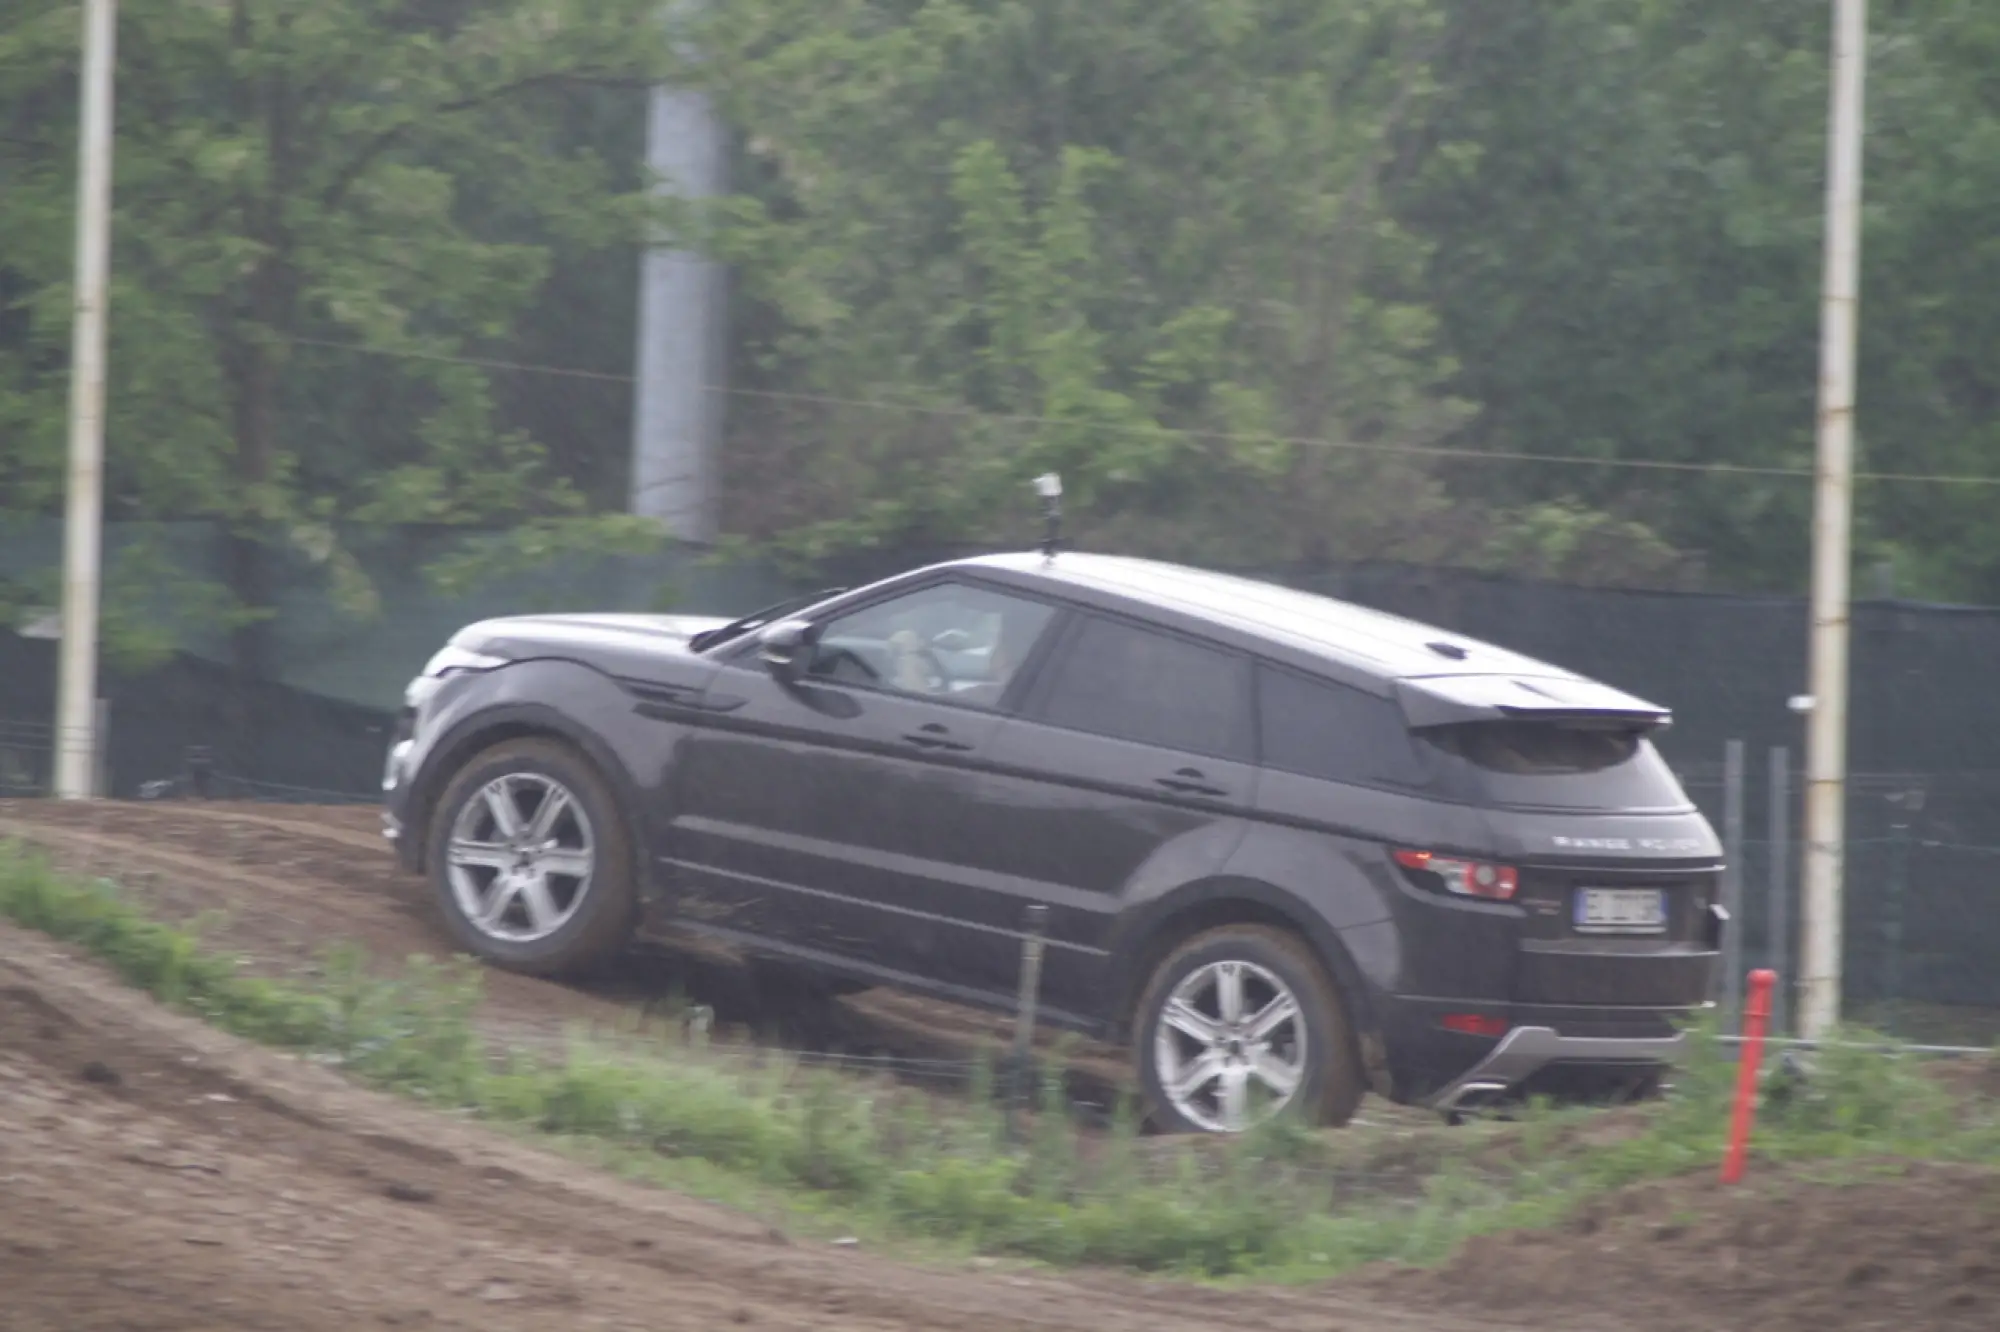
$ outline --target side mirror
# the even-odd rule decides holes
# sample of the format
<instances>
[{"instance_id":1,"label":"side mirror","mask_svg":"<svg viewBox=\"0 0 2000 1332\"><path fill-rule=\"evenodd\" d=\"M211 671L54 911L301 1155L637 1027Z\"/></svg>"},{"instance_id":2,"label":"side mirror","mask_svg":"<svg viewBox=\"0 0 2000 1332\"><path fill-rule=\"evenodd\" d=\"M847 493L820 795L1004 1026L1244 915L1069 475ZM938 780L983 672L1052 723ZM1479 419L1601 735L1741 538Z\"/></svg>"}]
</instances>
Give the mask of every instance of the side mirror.
<instances>
[{"instance_id":1,"label":"side mirror","mask_svg":"<svg viewBox=\"0 0 2000 1332\"><path fill-rule=\"evenodd\" d=\"M814 626L803 620L790 619L777 621L759 630L757 634L758 656L770 673L781 681L792 681L802 674L810 656L815 634Z\"/></svg>"}]
</instances>

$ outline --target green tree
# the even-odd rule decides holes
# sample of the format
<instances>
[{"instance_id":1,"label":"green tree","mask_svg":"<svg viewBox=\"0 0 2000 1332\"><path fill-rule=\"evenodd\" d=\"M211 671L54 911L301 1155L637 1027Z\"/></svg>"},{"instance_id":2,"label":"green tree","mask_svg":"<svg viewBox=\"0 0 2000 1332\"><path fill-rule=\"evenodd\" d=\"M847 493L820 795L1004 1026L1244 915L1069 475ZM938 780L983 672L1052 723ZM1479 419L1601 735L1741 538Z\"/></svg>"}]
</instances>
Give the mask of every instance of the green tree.
<instances>
[{"instance_id":1,"label":"green tree","mask_svg":"<svg viewBox=\"0 0 2000 1332\"><path fill-rule=\"evenodd\" d=\"M1453 387L1482 407L1464 442L1500 452L1810 469L1816 389L1830 7L1820 0L1465 0L1453 17L1455 60L1441 72L1433 132L1460 150L1434 155L1399 216L1430 244L1429 293L1460 371ZM1884 472L2000 475L2000 331L1989 294L2000 286L1991 222L2000 201L2000 100L1990 74L2000 50L2000 9L1972 0L1873 5L1858 423L1861 467ZM1803 479L1478 464L1500 501L1560 500L1638 520L1704 560L1713 581L1796 589L1805 578L1812 491ZM2000 597L2000 539L1988 517L1993 488L1877 483L1860 488L1856 546L1862 560L1896 556L1909 572L1903 589L1941 596Z\"/></svg>"},{"instance_id":2,"label":"green tree","mask_svg":"<svg viewBox=\"0 0 2000 1332\"><path fill-rule=\"evenodd\" d=\"M469 361L509 346L560 264L587 267L590 254L628 256L651 215L634 152L614 164L590 146L593 137L636 148L633 129L601 133L606 105L636 128L640 90L669 67L668 36L652 0L127 0L121 7L106 506L111 517L205 518L226 524L238 666L262 675L260 625L278 552L322 564L347 603L364 610L373 592L339 535L345 524L526 525L548 546L645 537L638 524L593 517L563 458L497 411L494 375ZM48 513L60 502L79 17L64 0L19 0L0 23L0 346L0 509Z\"/></svg>"},{"instance_id":3,"label":"green tree","mask_svg":"<svg viewBox=\"0 0 2000 1332\"><path fill-rule=\"evenodd\" d=\"M736 271L726 527L748 543L807 559L857 547L1018 540L1032 514L1024 480L1055 467L1071 484L1073 522L1101 544L1232 563L1390 557L1618 581L1706 576L1718 583L1792 588L1802 581L1811 491L1800 479L1440 458L1432 449L1794 469L1811 462L1827 58L1824 0L739 0L711 6L684 34L736 137L737 196L669 221ZM615 374L629 368L634 239L660 218L641 195L639 88L674 65L654 0L125 0L121 84L111 446L113 515L216 517L237 534L229 582L250 667L274 551L319 561L358 607L370 593L340 535L352 524L525 525L521 557L634 535L633 525L589 516L623 492L627 389L493 373L466 358L565 364ZM2000 198L2000 10L1976 0L1874 5L1860 415L1863 466L1874 471L2000 474L1999 255L1987 234ZM20 0L0 25L0 507L51 513L60 493L77 14L59 0ZM1994 489L1878 483L1862 487L1858 546L1906 570L1906 591L2000 597L2000 530L1985 517Z\"/></svg>"},{"instance_id":4,"label":"green tree","mask_svg":"<svg viewBox=\"0 0 2000 1332\"><path fill-rule=\"evenodd\" d=\"M1439 441L1465 418L1422 286L1427 251L1388 206L1418 160L1444 27L1434 0L1218 0L1194 6L1131 0L749 0L718 8L703 34L704 74L744 141L742 193L712 217L712 244L741 275L731 486L733 529L804 553L881 540L958 542L1018 531L1026 477L1059 468L1097 540L1225 560L1452 555L1454 524L1422 521L1456 509L1413 446Z\"/></svg>"}]
</instances>

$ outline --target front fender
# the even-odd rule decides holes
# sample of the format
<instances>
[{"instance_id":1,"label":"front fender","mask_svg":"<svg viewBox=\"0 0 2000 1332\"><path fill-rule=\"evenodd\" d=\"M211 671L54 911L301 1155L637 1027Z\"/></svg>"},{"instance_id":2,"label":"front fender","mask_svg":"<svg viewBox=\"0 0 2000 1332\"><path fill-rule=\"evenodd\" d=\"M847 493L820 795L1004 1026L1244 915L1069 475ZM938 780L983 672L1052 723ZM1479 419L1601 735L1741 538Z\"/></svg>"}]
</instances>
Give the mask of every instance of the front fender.
<instances>
[{"instance_id":1,"label":"front fender","mask_svg":"<svg viewBox=\"0 0 2000 1332\"><path fill-rule=\"evenodd\" d=\"M663 717L657 702L647 702L609 676L576 662L539 658L471 676L439 703L412 756L407 820L413 844L413 867L422 872L428 847L428 826L437 798L454 773L476 754L508 739L541 734L564 740L582 752L609 782L633 838L638 882L648 888L678 745L687 724Z\"/></svg>"}]
</instances>

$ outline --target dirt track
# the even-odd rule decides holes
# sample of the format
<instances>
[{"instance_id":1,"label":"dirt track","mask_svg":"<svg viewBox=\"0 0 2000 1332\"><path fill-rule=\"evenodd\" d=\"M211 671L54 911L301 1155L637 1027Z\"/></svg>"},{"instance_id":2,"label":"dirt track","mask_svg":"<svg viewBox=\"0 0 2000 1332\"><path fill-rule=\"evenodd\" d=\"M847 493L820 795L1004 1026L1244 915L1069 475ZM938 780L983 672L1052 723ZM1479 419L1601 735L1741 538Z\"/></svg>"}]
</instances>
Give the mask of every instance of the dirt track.
<instances>
[{"instance_id":1,"label":"dirt track","mask_svg":"<svg viewBox=\"0 0 2000 1332\"><path fill-rule=\"evenodd\" d=\"M386 964L419 952L446 953L451 947L423 901L424 884L397 871L373 808L191 802L65 804L0 800L0 837L20 837L45 850L68 872L112 876L167 920L200 923L202 936L276 975L311 968L331 941L353 940ZM493 971L486 974L484 1018L489 1032L509 1041L553 1040L577 1025L616 1029L685 999L707 1004L736 1040L770 1039L789 1047L920 1061L964 1059L977 1049L1000 1050L1011 1034L1005 1018L879 991L840 1001L821 1013L770 1008L732 958L692 945L638 958L586 990ZM1073 1056L1089 1084L1106 1100L1125 1077L1120 1051L1087 1048Z\"/></svg>"},{"instance_id":2,"label":"dirt track","mask_svg":"<svg viewBox=\"0 0 2000 1332\"><path fill-rule=\"evenodd\" d=\"M34 936L0 926L0 1329L348 1329L362 1327L901 1328L1310 1329L1314 1332L1492 1332L1510 1326L1601 1332L1673 1332L1759 1326L1782 1332L2000 1327L2000 1187L1993 1172L1915 1169L1836 1188L1776 1177L1722 1198L1704 1178L1619 1194L1567 1231L1482 1240L1441 1272L1367 1274L1320 1290L1214 1292L1105 1275L1064 1278L896 1265L868 1252L788 1239L739 1214L613 1181L460 1121L356 1090L316 1066L248 1047L159 1009ZM68 871L114 877L169 919L223 912L204 933L272 973L310 968L328 942L351 938L385 959L443 946L376 833L373 811L270 806L0 804L0 838L21 836L49 850ZM511 1037L540 1040L575 1022L617 1022L666 995L657 963L595 993L489 972L487 1021ZM852 1040L962 1048L1004 1030L980 1015L877 995L843 1005ZM726 971L685 959L674 965L696 991Z\"/></svg>"},{"instance_id":3,"label":"dirt track","mask_svg":"<svg viewBox=\"0 0 2000 1332\"><path fill-rule=\"evenodd\" d=\"M734 1326L829 1329L1096 1329L1107 1332L1245 1327L1321 1332L1455 1332L1493 1325L1442 1314L1410 1315L1317 1292L1207 1293L1104 1276L1075 1281L993 1272L927 1270L824 1244L793 1242L742 1215L614 1181L454 1120L356 1090L316 1066L245 1046L158 1008L30 935L0 926L0 1326L12 1332L85 1332L89 1329L353 1329L375 1327L717 1329Z\"/></svg>"},{"instance_id":4,"label":"dirt track","mask_svg":"<svg viewBox=\"0 0 2000 1332\"><path fill-rule=\"evenodd\" d=\"M1585 1323L1592 1309L1607 1329L1628 1316L1659 1332L1758 1329L1762 1332L1990 1332L2000 1325L2000 1178L1993 1171L1939 1164L1883 1162L1790 1174L1762 1172L1737 1190L1719 1190L1708 1173L1633 1187L1600 1199L1561 1230L1476 1238L1443 1271L1396 1270L1349 1283L1396 1307L1489 1312L1504 1320L1533 1318L1552 1310Z\"/></svg>"}]
</instances>

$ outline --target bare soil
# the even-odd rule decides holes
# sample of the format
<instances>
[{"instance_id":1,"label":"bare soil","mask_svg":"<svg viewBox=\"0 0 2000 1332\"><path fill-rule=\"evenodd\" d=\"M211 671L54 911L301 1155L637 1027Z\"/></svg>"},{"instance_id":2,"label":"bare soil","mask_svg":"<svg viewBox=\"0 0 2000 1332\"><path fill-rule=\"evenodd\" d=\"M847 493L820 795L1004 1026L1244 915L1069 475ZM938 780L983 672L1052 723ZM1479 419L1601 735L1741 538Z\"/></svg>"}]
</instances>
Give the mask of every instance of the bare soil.
<instances>
[{"instance_id":1,"label":"bare soil","mask_svg":"<svg viewBox=\"0 0 2000 1332\"><path fill-rule=\"evenodd\" d=\"M1237 1327L1307 1332L1465 1332L1488 1323L1445 1314L1414 1315L1329 1292L1218 1293L1102 1275L1079 1281L1006 1271L944 1270L899 1264L859 1249L795 1240L750 1217L618 1181L465 1122L356 1089L317 1065L248 1046L160 1008L33 935L0 925L0 1327L12 1332L181 1329L353 1330L370 1327L515 1329L584 1328L709 1331L733 1326L828 1329L1097 1329L1101 1332Z\"/></svg>"},{"instance_id":2,"label":"bare soil","mask_svg":"<svg viewBox=\"0 0 2000 1332\"><path fill-rule=\"evenodd\" d=\"M1026 1329L1296 1329L1320 1332L1494 1332L1511 1327L1626 1332L1763 1327L1779 1332L2000 1327L2000 1175L1965 1168L1843 1165L1838 1179L1768 1174L1727 1192L1705 1177L1645 1186L1605 1198L1566 1230L1482 1239L1438 1271L1380 1270L1316 1289L1217 1291L1108 1274L1046 1275L973 1266L925 1267L784 1235L752 1217L621 1182L460 1120L355 1089L317 1065L244 1045L154 1005L38 937L0 925L0 1329L608 1328ZM415 884L394 869L371 810L241 805L0 803L0 834L41 845L68 871L113 878L167 919L203 921L206 937L275 975L312 969L328 942L352 939L384 959L446 949ZM511 1039L544 1040L577 1023L611 1027L662 1009L677 989L759 1029L778 1019L732 991L728 960L692 954L647 961L589 991L489 972L486 1022ZM959 1052L1001 1039L1006 1028L990 1015L878 993L844 1001L817 1038L863 1050ZM1419 1164L1423 1129L1374 1104L1363 1115ZM1991 1092L1992 1069L1957 1073Z\"/></svg>"},{"instance_id":3,"label":"bare soil","mask_svg":"<svg viewBox=\"0 0 2000 1332\"><path fill-rule=\"evenodd\" d=\"M447 954L452 946L432 915L426 883L399 871L372 808L212 802L100 802L0 801L0 837L17 837L44 850L65 871L113 878L163 919L193 925L215 946L244 954L259 970L281 975L313 969L332 940L353 941L387 964L413 953ZM978 1050L1000 1050L1011 1032L1006 1017L881 991L846 998L815 1014L773 1010L732 955L689 941L639 952L611 973L580 988L495 972L488 973L486 1016L491 1031L513 1038L551 1038L579 1025L610 1030L696 1002L712 1008L724 1036L855 1055L895 1057L914 1067L925 1059L965 1059ZM1099 1047L1078 1052L1106 1084L1123 1078L1120 1052Z\"/></svg>"},{"instance_id":4,"label":"bare soil","mask_svg":"<svg viewBox=\"0 0 2000 1332\"><path fill-rule=\"evenodd\" d=\"M316 968L330 942L354 941L386 966L417 952L445 956L453 947L435 919L427 885L396 866L375 808L208 801L76 802L0 800L0 838L18 838L40 848L68 873L113 878L161 919L196 928L213 946L241 954L262 974L296 974ZM636 1025L672 1025L688 1003L712 1009L720 1041L809 1051L866 1066L892 1068L908 1082L948 1091L962 1086L971 1057L1003 1054L1012 1039L1012 1017L885 990L845 997L814 1011L774 1007L734 956L698 941L686 940L642 950L582 988L492 971L486 973L483 1024L488 1034L506 1043L557 1042L570 1030L629 1031ZM1073 1039L1062 1056L1078 1099L1106 1110L1134 1090L1124 1050ZM1369 1124L1428 1128L1435 1117L1370 1099L1360 1117ZM1037 1040L1042 1055L1054 1057L1058 1034L1044 1031Z\"/></svg>"},{"instance_id":5,"label":"bare soil","mask_svg":"<svg viewBox=\"0 0 2000 1332\"><path fill-rule=\"evenodd\" d=\"M1502 1318L1527 1318L1542 1310L1671 1332L1753 1327L1770 1332L1858 1332L1862 1329L1988 1332L2000 1325L2000 1171L1888 1160L1753 1175L1736 1188L1721 1188L1709 1174L1633 1187L1601 1199L1557 1233L1518 1233L1474 1239L1443 1270L1381 1272L1348 1284L1404 1308L1490 1312Z\"/></svg>"}]
</instances>

